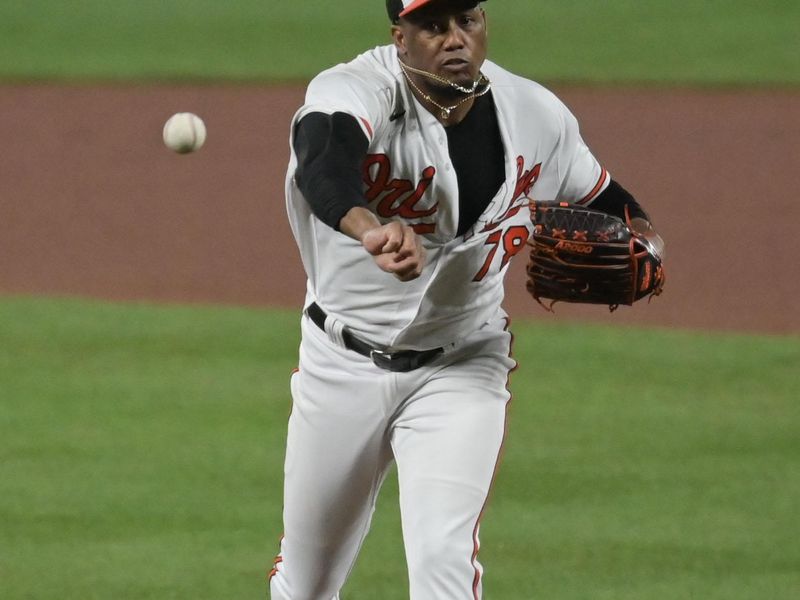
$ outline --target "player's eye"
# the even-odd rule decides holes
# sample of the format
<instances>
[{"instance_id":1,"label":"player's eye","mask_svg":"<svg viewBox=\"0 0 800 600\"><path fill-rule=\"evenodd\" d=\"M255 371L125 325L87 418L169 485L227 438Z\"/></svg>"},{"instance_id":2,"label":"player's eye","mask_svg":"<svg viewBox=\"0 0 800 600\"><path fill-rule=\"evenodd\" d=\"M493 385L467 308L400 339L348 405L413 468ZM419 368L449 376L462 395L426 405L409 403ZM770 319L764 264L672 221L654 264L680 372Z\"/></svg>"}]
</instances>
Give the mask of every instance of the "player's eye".
<instances>
[{"instance_id":1,"label":"player's eye","mask_svg":"<svg viewBox=\"0 0 800 600\"><path fill-rule=\"evenodd\" d=\"M441 22L435 21L428 21L423 24L423 29L431 33L437 34L442 33L445 29Z\"/></svg>"}]
</instances>

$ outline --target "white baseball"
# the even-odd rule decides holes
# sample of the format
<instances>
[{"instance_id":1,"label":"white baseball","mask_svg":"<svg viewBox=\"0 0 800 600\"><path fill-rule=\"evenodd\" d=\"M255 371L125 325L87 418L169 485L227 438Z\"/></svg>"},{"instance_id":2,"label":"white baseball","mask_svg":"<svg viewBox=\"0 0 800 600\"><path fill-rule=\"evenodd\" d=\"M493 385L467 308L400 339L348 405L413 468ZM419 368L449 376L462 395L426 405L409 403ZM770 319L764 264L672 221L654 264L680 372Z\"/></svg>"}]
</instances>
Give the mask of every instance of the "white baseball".
<instances>
[{"instance_id":1,"label":"white baseball","mask_svg":"<svg viewBox=\"0 0 800 600\"><path fill-rule=\"evenodd\" d=\"M182 154L193 152L200 149L203 145L206 139L206 128L202 119L193 113L185 112L173 114L166 122L163 129L163 140L166 146L176 152Z\"/></svg>"}]
</instances>

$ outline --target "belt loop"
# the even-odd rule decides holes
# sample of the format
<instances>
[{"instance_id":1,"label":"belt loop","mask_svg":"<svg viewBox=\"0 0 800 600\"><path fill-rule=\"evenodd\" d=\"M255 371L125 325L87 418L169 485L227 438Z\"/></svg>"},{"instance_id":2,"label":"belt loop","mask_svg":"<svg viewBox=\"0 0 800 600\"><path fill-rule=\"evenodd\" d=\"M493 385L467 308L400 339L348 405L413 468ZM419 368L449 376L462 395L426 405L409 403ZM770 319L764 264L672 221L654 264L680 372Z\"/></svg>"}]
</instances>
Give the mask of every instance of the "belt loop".
<instances>
[{"instance_id":1,"label":"belt loop","mask_svg":"<svg viewBox=\"0 0 800 600\"><path fill-rule=\"evenodd\" d=\"M325 332L331 341L343 348L347 348L343 337L344 325L342 322L328 315L325 321Z\"/></svg>"}]
</instances>

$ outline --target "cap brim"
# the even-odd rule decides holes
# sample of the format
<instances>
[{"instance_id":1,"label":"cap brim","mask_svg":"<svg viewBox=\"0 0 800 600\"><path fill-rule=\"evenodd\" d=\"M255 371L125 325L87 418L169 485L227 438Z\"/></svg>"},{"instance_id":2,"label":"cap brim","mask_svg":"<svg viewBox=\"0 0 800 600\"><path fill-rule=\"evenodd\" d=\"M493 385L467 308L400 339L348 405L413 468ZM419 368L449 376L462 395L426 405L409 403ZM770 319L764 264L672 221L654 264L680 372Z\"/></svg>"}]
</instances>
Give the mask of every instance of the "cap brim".
<instances>
[{"instance_id":1,"label":"cap brim","mask_svg":"<svg viewBox=\"0 0 800 600\"><path fill-rule=\"evenodd\" d=\"M433 0L416 0L410 4L407 8L400 12L398 16L403 17L409 13L431 2Z\"/></svg>"},{"instance_id":2,"label":"cap brim","mask_svg":"<svg viewBox=\"0 0 800 600\"><path fill-rule=\"evenodd\" d=\"M415 10L416 10L432 2L434 0L416 0L409 5L409 6L398 13L398 17L403 17ZM475 6L481 2L486 0L475 0Z\"/></svg>"}]
</instances>

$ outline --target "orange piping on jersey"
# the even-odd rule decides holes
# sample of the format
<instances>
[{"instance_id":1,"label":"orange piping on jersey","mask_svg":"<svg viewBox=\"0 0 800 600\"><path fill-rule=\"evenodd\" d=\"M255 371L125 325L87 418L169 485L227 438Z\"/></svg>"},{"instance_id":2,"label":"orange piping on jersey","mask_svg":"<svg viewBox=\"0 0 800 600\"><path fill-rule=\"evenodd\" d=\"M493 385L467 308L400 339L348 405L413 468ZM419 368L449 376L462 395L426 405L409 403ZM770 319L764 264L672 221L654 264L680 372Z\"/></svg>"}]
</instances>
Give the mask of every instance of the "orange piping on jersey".
<instances>
[{"instance_id":1,"label":"orange piping on jersey","mask_svg":"<svg viewBox=\"0 0 800 600\"><path fill-rule=\"evenodd\" d=\"M373 136L373 132L372 128L370 124L367 120L362 117L361 116L361 120L367 130L370 140Z\"/></svg>"},{"instance_id":2,"label":"orange piping on jersey","mask_svg":"<svg viewBox=\"0 0 800 600\"><path fill-rule=\"evenodd\" d=\"M506 389L509 394L509 401L506 403L502 439L486 498L477 518L473 531L473 552L471 560L475 573L473 581L473 596L474 600L480 600L478 594L478 589L481 579L481 573L476 564L475 564L479 550L480 545L478 535L480 522L488 503L490 493L494 484L498 469L504 453L506 437L508 430L508 410L512 400L512 396L509 386L511 373L517 369L518 365L515 360L514 366L508 372L507 376ZM510 331L510 338L508 355L510 359L513 354L513 350L514 336ZM510 324L510 317L505 317L506 325L504 330L508 331Z\"/></svg>"},{"instance_id":3,"label":"orange piping on jersey","mask_svg":"<svg viewBox=\"0 0 800 600\"><path fill-rule=\"evenodd\" d=\"M579 204L586 204L592 200L598 193L602 188L607 176L607 170L603 167L598 181L592 190L582 199L577 202Z\"/></svg>"},{"instance_id":4,"label":"orange piping on jersey","mask_svg":"<svg viewBox=\"0 0 800 600\"><path fill-rule=\"evenodd\" d=\"M279 557L278 557L275 562L275 566L271 569L267 577L267 581L269 582L278 572L277 564L278 565L283 560Z\"/></svg>"},{"instance_id":5,"label":"orange piping on jersey","mask_svg":"<svg viewBox=\"0 0 800 600\"><path fill-rule=\"evenodd\" d=\"M273 568L269 572L267 576L267 582L270 582L273 577L277 574L278 570L278 565L283 562L282 554L278 554L275 558L273 562ZM283 542L284 536L283 533L280 537L279 544Z\"/></svg>"}]
</instances>

